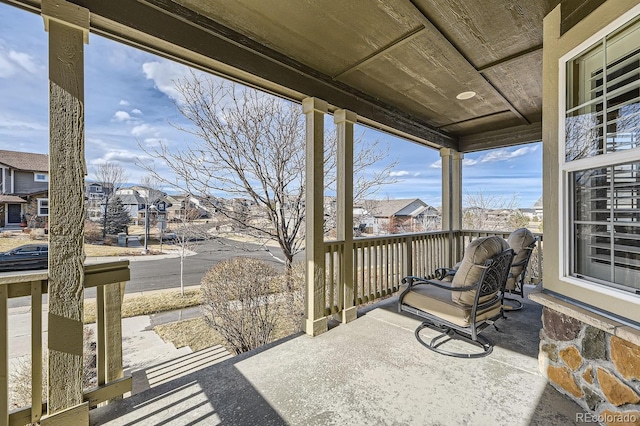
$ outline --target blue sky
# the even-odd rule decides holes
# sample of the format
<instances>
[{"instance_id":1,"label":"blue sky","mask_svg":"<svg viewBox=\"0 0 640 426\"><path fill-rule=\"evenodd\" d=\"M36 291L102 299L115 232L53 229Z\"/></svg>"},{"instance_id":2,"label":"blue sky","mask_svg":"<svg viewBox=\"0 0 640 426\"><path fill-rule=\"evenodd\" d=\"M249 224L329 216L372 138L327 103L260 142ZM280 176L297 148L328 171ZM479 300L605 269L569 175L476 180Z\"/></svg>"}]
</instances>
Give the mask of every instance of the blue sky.
<instances>
[{"instance_id":1,"label":"blue sky","mask_svg":"<svg viewBox=\"0 0 640 426\"><path fill-rule=\"evenodd\" d=\"M85 46L85 78L86 158L90 177L95 166L106 161L116 161L126 168L129 182L136 183L147 173L135 164L146 156L138 145L152 147L162 141L179 148L191 137L176 130L168 122L185 124L172 102L177 96L172 82L188 73L188 68L142 51L90 34L90 44ZM41 17L0 3L0 149L45 153L48 149L48 105L47 38ZM515 197L519 206L530 207L542 194L542 148L540 143L466 154L463 169L463 194L481 193L511 199ZM395 199L416 197L435 207L441 204L441 171L438 152L373 130L361 128L356 131L365 130L365 140L377 139L390 148L389 162L397 158L398 164L391 173L399 182L381 188L377 197Z\"/></svg>"}]
</instances>

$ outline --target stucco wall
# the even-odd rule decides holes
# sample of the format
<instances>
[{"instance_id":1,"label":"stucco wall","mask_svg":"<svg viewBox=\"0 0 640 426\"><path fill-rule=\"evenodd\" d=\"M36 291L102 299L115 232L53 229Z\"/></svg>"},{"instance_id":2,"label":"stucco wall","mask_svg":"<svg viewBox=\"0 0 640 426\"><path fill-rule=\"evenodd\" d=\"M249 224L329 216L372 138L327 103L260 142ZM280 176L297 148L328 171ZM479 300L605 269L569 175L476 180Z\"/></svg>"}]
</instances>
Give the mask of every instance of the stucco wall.
<instances>
[{"instance_id":1,"label":"stucco wall","mask_svg":"<svg viewBox=\"0 0 640 426\"><path fill-rule=\"evenodd\" d=\"M562 247L566 233L562 227L563 214L559 208L565 200L560 192L559 131L565 131L559 127L561 115L559 110L560 80L560 59L582 45L585 41L603 31L609 25L639 5L640 0L609 0L560 37L561 18L559 6L544 19L543 88L543 165L544 169L543 178L544 231L545 251L543 282L544 288L564 295L576 300L619 315L640 323L640 298L631 297L623 292L584 283L577 284L561 277Z\"/></svg>"}]
</instances>

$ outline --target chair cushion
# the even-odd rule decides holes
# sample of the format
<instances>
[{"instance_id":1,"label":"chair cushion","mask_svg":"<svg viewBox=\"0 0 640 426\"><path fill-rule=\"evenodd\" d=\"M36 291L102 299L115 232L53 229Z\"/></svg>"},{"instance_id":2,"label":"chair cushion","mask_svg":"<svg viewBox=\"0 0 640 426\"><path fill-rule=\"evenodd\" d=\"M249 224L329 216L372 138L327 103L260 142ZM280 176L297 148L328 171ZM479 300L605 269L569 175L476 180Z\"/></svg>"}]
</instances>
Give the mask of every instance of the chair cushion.
<instances>
[{"instance_id":1,"label":"chair cushion","mask_svg":"<svg viewBox=\"0 0 640 426\"><path fill-rule=\"evenodd\" d=\"M484 263L490 258L500 253L509 248L507 241L500 237L496 236L490 236L475 239L466 247L464 255L459 267L453 278L451 285L454 287L464 287L476 284L480 279L484 270ZM453 292L450 297L453 302L468 306L473 304L475 300L476 290L461 292ZM480 303L483 303L493 297L493 295L486 295L480 298Z\"/></svg>"},{"instance_id":2,"label":"chair cushion","mask_svg":"<svg viewBox=\"0 0 640 426\"><path fill-rule=\"evenodd\" d=\"M403 298L402 303L406 304L413 307L444 320L462 327L466 327L470 326L471 315L472 307L459 304L452 301L451 296L451 292L431 285L422 284L414 286ZM495 305L481 312L476 312L476 323L491 318L500 313L500 303L496 303ZM400 292L404 291L408 286L404 285L400 287Z\"/></svg>"},{"instance_id":3,"label":"chair cushion","mask_svg":"<svg viewBox=\"0 0 640 426\"><path fill-rule=\"evenodd\" d=\"M535 239L531 231L525 228L521 228L512 232L509 236L507 240L509 247L514 250L513 265L523 261L530 254L530 250L526 250L527 247L532 244ZM523 270L523 265L511 267L509 278L507 279L506 290L514 290L516 279Z\"/></svg>"}]
</instances>

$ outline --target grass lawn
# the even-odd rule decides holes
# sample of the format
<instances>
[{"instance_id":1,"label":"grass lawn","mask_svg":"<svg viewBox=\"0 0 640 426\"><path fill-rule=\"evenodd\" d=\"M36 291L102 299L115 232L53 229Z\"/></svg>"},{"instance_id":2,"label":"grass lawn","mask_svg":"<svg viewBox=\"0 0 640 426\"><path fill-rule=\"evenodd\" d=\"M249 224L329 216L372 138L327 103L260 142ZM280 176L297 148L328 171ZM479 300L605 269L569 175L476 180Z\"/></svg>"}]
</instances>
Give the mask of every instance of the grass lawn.
<instances>
[{"instance_id":1,"label":"grass lawn","mask_svg":"<svg viewBox=\"0 0 640 426\"><path fill-rule=\"evenodd\" d=\"M174 291L160 291L156 293L149 293L142 296L125 296L122 308L122 318L146 315L196 306L201 305L201 295L200 290L189 290L185 291L185 295L181 297L179 289ZM87 300L84 304L84 323L92 323L96 321L96 304L95 300Z\"/></svg>"},{"instance_id":2,"label":"grass lawn","mask_svg":"<svg viewBox=\"0 0 640 426\"><path fill-rule=\"evenodd\" d=\"M219 345L225 346L227 344L222 337L205 323L204 318L202 317L171 323L161 325L154 327L154 331L165 341L169 341L177 348L188 346L194 351L204 349L212 346Z\"/></svg>"},{"instance_id":3,"label":"grass lawn","mask_svg":"<svg viewBox=\"0 0 640 426\"><path fill-rule=\"evenodd\" d=\"M84 247L87 257L100 257L123 256L134 256L141 255L141 247L134 248L92 244L86 243ZM31 239L28 234L13 233L8 237L0 237L0 252L7 251L19 246L27 244L37 244L48 243L48 239ZM160 253L160 244L156 241L150 240L148 247L152 254L156 254ZM173 251L174 247L165 243L162 245L163 253Z\"/></svg>"}]
</instances>

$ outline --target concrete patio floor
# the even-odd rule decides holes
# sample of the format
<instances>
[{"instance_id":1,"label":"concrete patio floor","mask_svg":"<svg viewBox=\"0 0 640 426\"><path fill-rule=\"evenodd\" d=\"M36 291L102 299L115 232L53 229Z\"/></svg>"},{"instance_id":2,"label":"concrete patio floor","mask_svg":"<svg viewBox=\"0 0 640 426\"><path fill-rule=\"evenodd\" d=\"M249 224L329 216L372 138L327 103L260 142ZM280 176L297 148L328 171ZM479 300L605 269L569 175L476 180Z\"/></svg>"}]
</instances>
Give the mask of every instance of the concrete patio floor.
<instances>
[{"instance_id":1,"label":"concrete patio floor","mask_svg":"<svg viewBox=\"0 0 640 426\"><path fill-rule=\"evenodd\" d=\"M538 334L541 327L541 307L527 300L524 311L510 313L507 320L498 322L499 332L490 327L484 334L496 344L493 353L482 359L457 359L436 354L422 347L415 338L414 331L421 321L414 316L396 313L397 298L393 297L364 312L352 323L338 326L315 338L304 335L294 336L266 347L187 374L136 395L91 411L91 424L131 425L136 424L173 425L282 425L527 425L578 424L576 413L585 413L578 405L551 387L538 372ZM428 329L427 335L436 333Z\"/></svg>"}]
</instances>

